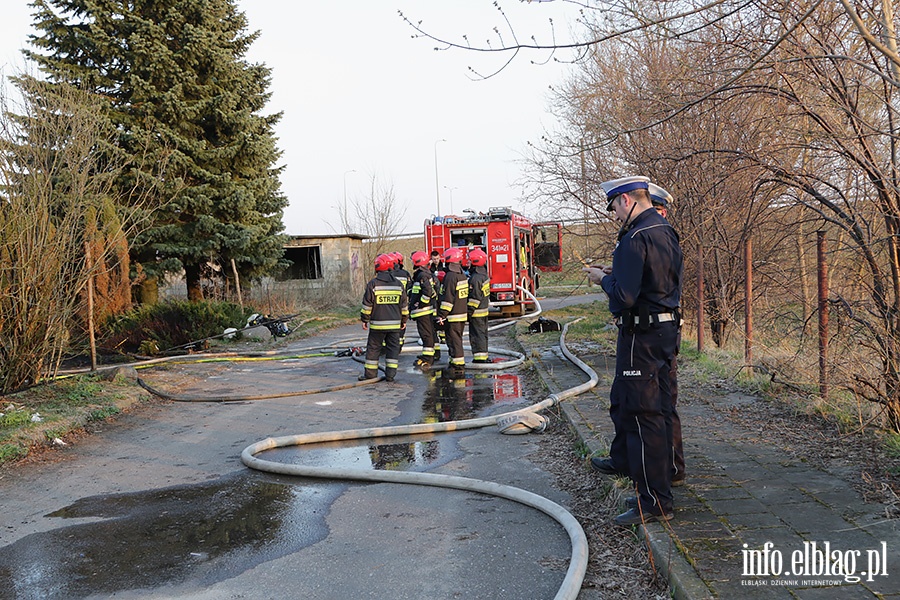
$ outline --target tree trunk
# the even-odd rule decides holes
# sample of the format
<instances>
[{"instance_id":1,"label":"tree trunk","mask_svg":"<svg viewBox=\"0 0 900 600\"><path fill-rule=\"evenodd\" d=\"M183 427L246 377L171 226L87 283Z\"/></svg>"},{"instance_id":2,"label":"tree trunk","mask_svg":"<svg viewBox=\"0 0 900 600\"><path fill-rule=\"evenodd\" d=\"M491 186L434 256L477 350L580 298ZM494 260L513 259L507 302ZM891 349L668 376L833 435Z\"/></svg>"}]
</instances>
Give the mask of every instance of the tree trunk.
<instances>
[{"instance_id":1,"label":"tree trunk","mask_svg":"<svg viewBox=\"0 0 900 600\"><path fill-rule=\"evenodd\" d=\"M186 264L184 266L188 300L192 302L199 302L203 300L203 294L201 284L201 275L200 266L197 264Z\"/></svg>"},{"instance_id":2,"label":"tree trunk","mask_svg":"<svg viewBox=\"0 0 900 600\"><path fill-rule=\"evenodd\" d=\"M896 369L888 368L886 375L886 384L885 388L886 394L886 399L885 414L890 428L895 432L900 433L900 383Z\"/></svg>"},{"instance_id":3,"label":"tree trunk","mask_svg":"<svg viewBox=\"0 0 900 600\"><path fill-rule=\"evenodd\" d=\"M146 277L133 289L134 301L140 304L156 304L159 300L158 278L154 277Z\"/></svg>"}]
</instances>

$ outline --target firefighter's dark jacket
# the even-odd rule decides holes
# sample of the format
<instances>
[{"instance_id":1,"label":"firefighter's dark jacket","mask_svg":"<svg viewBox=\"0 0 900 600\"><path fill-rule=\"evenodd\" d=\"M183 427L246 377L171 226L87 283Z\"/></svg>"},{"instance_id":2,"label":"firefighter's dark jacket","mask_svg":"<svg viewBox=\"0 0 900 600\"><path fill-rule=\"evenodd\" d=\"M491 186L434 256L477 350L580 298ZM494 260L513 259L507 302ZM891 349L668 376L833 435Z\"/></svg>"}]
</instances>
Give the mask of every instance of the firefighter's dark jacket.
<instances>
[{"instance_id":1,"label":"firefighter's dark jacket","mask_svg":"<svg viewBox=\"0 0 900 600\"><path fill-rule=\"evenodd\" d=\"M398 330L405 326L409 316L408 299L404 284L396 279L390 272L379 272L367 285L363 297L361 313L361 321L369 324L370 329L377 330Z\"/></svg>"},{"instance_id":2,"label":"firefighter's dark jacket","mask_svg":"<svg viewBox=\"0 0 900 600\"><path fill-rule=\"evenodd\" d=\"M486 266L473 266L470 268L469 287L469 294L467 303L469 311L469 316L478 318L481 317L487 317L489 313L490 295L490 281Z\"/></svg>"},{"instance_id":3,"label":"firefighter's dark jacket","mask_svg":"<svg viewBox=\"0 0 900 600\"><path fill-rule=\"evenodd\" d=\"M666 313L679 309L683 268L683 260L677 233L665 219L656 210L648 209L638 215L630 225L614 251L612 273L601 280L601 287L608 296L610 312L618 317L629 311L635 314L640 310L656 313Z\"/></svg>"},{"instance_id":4,"label":"firefighter's dark jacket","mask_svg":"<svg viewBox=\"0 0 900 600\"><path fill-rule=\"evenodd\" d=\"M411 279L410 273L402 267L398 267L392 271L392 275L402 283L406 288L408 294L410 289Z\"/></svg>"},{"instance_id":5,"label":"firefighter's dark jacket","mask_svg":"<svg viewBox=\"0 0 900 600\"><path fill-rule=\"evenodd\" d=\"M468 280L458 263L448 263L443 282L443 292L438 313L439 318L445 318L449 322L466 322L468 317L467 308L469 289Z\"/></svg>"},{"instance_id":6,"label":"firefighter's dark jacket","mask_svg":"<svg viewBox=\"0 0 900 600\"><path fill-rule=\"evenodd\" d=\"M436 279L430 270L426 267L417 267L413 273L409 296L410 317L414 319L436 314L438 297L436 289Z\"/></svg>"}]
</instances>

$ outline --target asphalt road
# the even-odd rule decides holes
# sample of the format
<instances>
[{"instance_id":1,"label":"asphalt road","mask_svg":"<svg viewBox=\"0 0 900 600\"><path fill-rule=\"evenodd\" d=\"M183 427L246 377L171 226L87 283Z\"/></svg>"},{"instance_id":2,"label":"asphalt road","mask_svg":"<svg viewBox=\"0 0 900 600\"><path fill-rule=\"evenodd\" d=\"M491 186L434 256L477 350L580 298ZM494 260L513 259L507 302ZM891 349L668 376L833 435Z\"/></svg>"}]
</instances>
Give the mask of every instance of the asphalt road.
<instances>
[{"instance_id":1,"label":"asphalt road","mask_svg":"<svg viewBox=\"0 0 900 600\"><path fill-rule=\"evenodd\" d=\"M3 523L0 527L0 598L392 598L553 598L568 566L570 543L562 528L542 512L505 500L473 493L409 485L348 483L270 475L246 469L239 460L243 448L265 437L462 418L508 411L540 400L526 372L468 373L464 380L450 380L421 373L412 368L414 353L403 353L398 381L334 392L246 402L163 402L145 406L108 424L104 430L56 452L52 460L5 472L0 480ZM280 460L372 468L402 468L471 477L523 488L565 505L566 495L554 488L552 478L528 459L538 450L534 435L503 436L492 427L438 436L309 450L284 449L270 454ZM347 358L310 357L291 360L211 363L162 367L140 372L150 384L175 394L248 396L318 388L354 381L362 366ZM319 347L350 345L365 332L354 326L289 345L296 354L313 354ZM545 301L544 307L573 300Z\"/></svg>"}]
</instances>

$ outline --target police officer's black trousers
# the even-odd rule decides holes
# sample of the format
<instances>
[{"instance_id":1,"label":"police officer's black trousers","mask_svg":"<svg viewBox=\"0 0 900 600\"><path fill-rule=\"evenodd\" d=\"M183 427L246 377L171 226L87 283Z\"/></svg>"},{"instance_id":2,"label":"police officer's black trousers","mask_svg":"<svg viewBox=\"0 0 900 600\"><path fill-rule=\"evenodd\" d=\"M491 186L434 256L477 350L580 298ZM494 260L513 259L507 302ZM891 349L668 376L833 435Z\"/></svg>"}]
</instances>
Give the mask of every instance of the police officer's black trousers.
<instances>
[{"instance_id":1,"label":"police officer's black trousers","mask_svg":"<svg viewBox=\"0 0 900 600\"><path fill-rule=\"evenodd\" d=\"M446 321L445 324L446 344L447 343L451 366L459 367L463 367L465 363L463 340L463 336L466 325L466 321Z\"/></svg>"},{"instance_id":2,"label":"police officer's black trousers","mask_svg":"<svg viewBox=\"0 0 900 600\"><path fill-rule=\"evenodd\" d=\"M663 365L660 370L661 393L670 397L672 410L671 419L672 454L671 459L671 471L672 481L684 480L686 476L682 436L682 429L677 407L678 386L677 381L677 356L672 361L670 369ZM629 472L627 456L626 439L618 423L618 417L611 406L610 415L616 427L616 434L610 447L610 456L616 469L625 474Z\"/></svg>"},{"instance_id":3,"label":"police officer's black trousers","mask_svg":"<svg viewBox=\"0 0 900 600\"><path fill-rule=\"evenodd\" d=\"M435 347L437 339L433 317L431 314L419 317L415 319L418 334L422 344L422 355L429 361L433 360L435 351Z\"/></svg>"},{"instance_id":4,"label":"police officer's black trousers","mask_svg":"<svg viewBox=\"0 0 900 600\"><path fill-rule=\"evenodd\" d=\"M489 357L488 346L488 317L473 317L468 317L469 339L471 349L474 361L487 361Z\"/></svg>"},{"instance_id":5,"label":"police officer's black trousers","mask_svg":"<svg viewBox=\"0 0 900 600\"><path fill-rule=\"evenodd\" d=\"M385 378L391 380L395 377L398 368L400 351L400 337L401 331L397 329L387 330L377 330L370 328L368 333L365 362L365 376L370 379L378 376L378 361L383 349L385 353Z\"/></svg>"},{"instance_id":6,"label":"police officer's black trousers","mask_svg":"<svg viewBox=\"0 0 900 600\"><path fill-rule=\"evenodd\" d=\"M677 381L677 357L672 360L671 367L667 369L663 368L660 373L661 389L662 393L670 397L672 410L671 419L672 451L671 463L672 477L673 481L685 478L685 468L681 424L677 409L678 386Z\"/></svg>"},{"instance_id":7,"label":"police officer's black trousers","mask_svg":"<svg viewBox=\"0 0 900 600\"><path fill-rule=\"evenodd\" d=\"M672 396L671 377L676 374L675 363L678 329L673 321L650 326L646 331L620 328L617 342L616 373L610 396L610 415L617 431L610 454L615 467L628 474L637 486L642 510L657 514L661 512L671 513L673 506L671 489L673 453Z\"/></svg>"}]
</instances>

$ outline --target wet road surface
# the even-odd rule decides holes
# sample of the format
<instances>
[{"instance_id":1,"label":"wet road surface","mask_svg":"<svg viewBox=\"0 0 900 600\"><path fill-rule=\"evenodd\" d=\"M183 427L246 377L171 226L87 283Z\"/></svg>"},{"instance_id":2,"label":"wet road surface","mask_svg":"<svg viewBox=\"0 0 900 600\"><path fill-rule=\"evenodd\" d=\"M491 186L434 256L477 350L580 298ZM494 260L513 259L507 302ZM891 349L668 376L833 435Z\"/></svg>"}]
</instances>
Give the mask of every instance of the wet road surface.
<instances>
[{"instance_id":1,"label":"wet road surface","mask_svg":"<svg viewBox=\"0 0 900 600\"><path fill-rule=\"evenodd\" d=\"M275 597L332 598L552 598L564 575L570 550L567 536L555 522L535 510L508 501L466 492L403 485L342 483L262 474L243 467L238 459L242 448L265 437L376 426L463 419L512 410L540 400L528 387L526 371L470 372L458 380L419 372L412 368L413 354L403 353L398 381L321 394L235 403L169 402L146 407L109 425L106 430L60 452L60 461L17 469L0 478L0 492L7 520L0 532L0 598L271 598ZM266 453L266 459L307 464L430 471L484 479L527 489L564 504L564 495L553 489L551 478L526 458L537 449L533 436L502 436L493 428L438 435L281 449ZM141 375L161 389L193 396L231 394L236 396L324 387L353 380L362 367L348 358L316 357L304 359L170 365ZM358 328L347 328L296 345L297 352L360 335Z\"/></svg>"}]
</instances>

